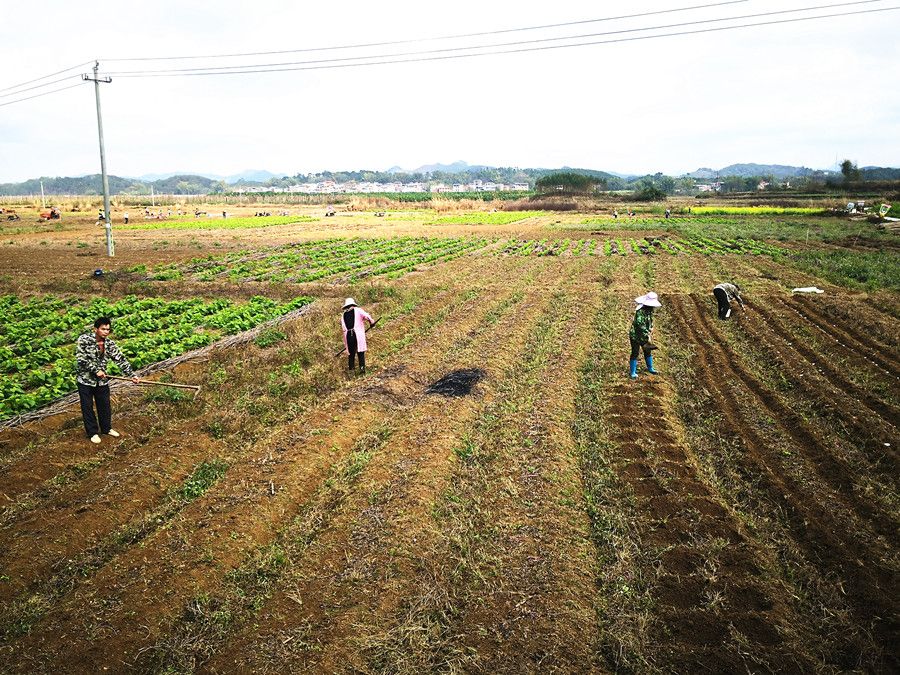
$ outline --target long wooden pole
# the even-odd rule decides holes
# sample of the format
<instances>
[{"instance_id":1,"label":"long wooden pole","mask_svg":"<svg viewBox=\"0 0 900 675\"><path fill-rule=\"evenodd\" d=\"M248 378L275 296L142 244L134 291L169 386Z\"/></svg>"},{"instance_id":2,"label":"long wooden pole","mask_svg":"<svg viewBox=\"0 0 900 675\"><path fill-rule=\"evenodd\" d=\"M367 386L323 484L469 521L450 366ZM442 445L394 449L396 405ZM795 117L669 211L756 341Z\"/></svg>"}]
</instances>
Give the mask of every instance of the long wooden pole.
<instances>
[{"instance_id":1,"label":"long wooden pole","mask_svg":"<svg viewBox=\"0 0 900 675\"><path fill-rule=\"evenodd\" d=\"M191 389L196 391L200 391L200 385L192 385L180 384L157 381L142 379L138 379L136 383L141 384L165 386L176 388ZM124 381L135 382L132 378L110 375L106 375L106 379L120 380Z\"/></svg>"}]
</instances>

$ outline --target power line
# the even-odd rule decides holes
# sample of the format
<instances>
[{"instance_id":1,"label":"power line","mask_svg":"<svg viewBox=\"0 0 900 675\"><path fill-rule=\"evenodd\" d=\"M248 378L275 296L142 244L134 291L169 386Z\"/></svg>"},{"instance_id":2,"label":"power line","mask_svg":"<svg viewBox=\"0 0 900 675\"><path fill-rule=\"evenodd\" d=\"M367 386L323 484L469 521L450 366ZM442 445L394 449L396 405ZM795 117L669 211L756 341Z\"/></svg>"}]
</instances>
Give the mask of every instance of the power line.
<instances>
[{"instance_id":1,"label":"power line","mask_svg":"<svg viewBox=\"0 0 900 675\"><path fill-rule=\"evenodd\" d=\"M165 60L179 60L257 56L364 48L467 38L563 27L618 20L717 7L743 3L749 0L729 0L727 1L640 13L535 26L514 28L426 38L418 38L390 41L337 46L243 53L203 55L105 59L109 62L119 62Z\"/></svg>"},{"instance_id":2,"label":"power line","mask_svg":"<svg viewBox=\"0 0 900 675\"><path fill-rule=\"evenodd\" d=\"M273 63L260 63L244 65L218 66L155 70L110 72L110 75L178 73L193 74L197 71L240 71L246 68L263 68L300 65L311 65L329 63L343 63L376 59L390 59L409 56L418 56L467 51L493 49L566 40L578 40L602 36L659 30L754 18L864 4L870 4L884 0L855 0L855 1L787 10L781 10L720 18L697 20L679 23L585 34L481 45L414 51L313 60Z\"/></svg>"},{"instance_id":3,"label":"power line","mask_svg":"<svg viewBox=\"0 0 900 675\"><path fill-rule=\"evenodd\" d=\"M68 71L79 69L86 65L88 65L93 62L89 61L87 62L81 63L66 69L59 71L21 83L0 89L0 92L6 91L10 89L16 89L25 85L55 76Z\"/></svg>"},{"instance_id":4,"label":"power line","mask_svg":"<svg viewBox=\"0 0 900 675\"><path fill-rule=\"evenodd\" d=\"M67 81L77 76L73 74L65 77L42 84L22 89L17 91L4 94L0 94L0 98L3 98L12 96L16 96L31 90L44 88L45 87L51 86L60 82Z\"/></svg>"},{"instance_id":5,"label":"power line","mask_svg":"<svg viewBox=\"0 0 900 675\"><path fill-rule=\"evenodd\" d=\"M59 92L79 86L83 83L81 82L76 83L76 84L42 93L33 95L28 97L16 100L3 103L0 103L0 107L6 106L25 101L35 98Z\"/></svg>"},{"instance_id":6,"label":"power line","mask_svg":"<svg viewBox=\"0 0 900 675\"><path fill-rule=\"evenodd\" d=\"M423 62L490 56L609 44L725 31L745 28L792 23L897 10L900 6L893 7L854 11L778 20L674 32L652 35L636 36L569 44L537 46L462 54L450 54L439 56L426 56L408 59L397 59L390 55L362 57L350 57L342 59L275 64L271 65L289 65L306 64L299 67L270 67L266 64L252 64L244 66L231 66L229 71L218 68L187 69L190 73L180 69L153 71L124 71L112 73L120 77L164 77L232 75L331 69ZM389 60L347 63L333 63L337 61L366 59L380 58ZM461 49L488 49L526 42L473 47ZM686 25L695 25L700 22L693 22ZM571 36L563 39L577 39ZM309 65L324 63L328 65ZM404 55L416 55L412 52Z\"/></svg>"}]
</instances>

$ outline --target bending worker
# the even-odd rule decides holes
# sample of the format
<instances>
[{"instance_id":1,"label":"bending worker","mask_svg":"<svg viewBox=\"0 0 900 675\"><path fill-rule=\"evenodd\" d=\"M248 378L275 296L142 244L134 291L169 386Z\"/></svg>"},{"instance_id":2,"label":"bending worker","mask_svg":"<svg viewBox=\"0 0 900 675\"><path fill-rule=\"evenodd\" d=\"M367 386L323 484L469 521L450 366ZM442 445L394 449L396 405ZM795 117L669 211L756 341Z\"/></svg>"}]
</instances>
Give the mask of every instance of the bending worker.
<instances>
[{"instance_id":1,"label":"bending worker","mask_svg":"<svg viewBox=\"0 0 900 675\"><path fill-rule=\"evenodd\" d=\"M642 348L645 358L648 372L656 375L658 371L654 370L652 350L656 347L650 343L653 326L653 313L655 309L661 306L656 293L651 291L635 299L637 307L629 333L631 347L630 364L630 377L633 379L637 378L637 370L639 353Z\"/></svg>"},{"instance_id":2,"label":"bending worker","mask_svg":"<svg viewBox=\"0 0 900 675\"><path fill-rule=\"evenodd\" d=\"M108 337L111 331L111 320L107 317L100 317L94 323L94 331L81 334L76 343L76 379L85 431L91 442L97 444L101 443L100 433L119 438L120 433L111 428L112 417L109 386L107 378L107 364L110 359L120 367L126 376L138 382L129 363L116 344ZM96 402L97 417L94 413L94 402Z\"/></svg>"},{"instance_id":3,"label":"bending worker","mask_svg":"<svg viewBox=\"0 0 900 675\"><path fill-rule=\"evenodd\" d=\"M718 319L726 320L730 317L731 311L731 300L737 300L742 310L744 306L740 293L740 288L737 284L727 283L721 283L714 287L713 292L715 298L718 304Z\"/></svg>"},{"instance_id":4,"label":"bending worker","mask_svg":"<svg viewBox=\"0 0 900 675\"><path fill-rule=\"evenodd\" d=\"M365 373L365 354L367 347L364 322L368 322L370 326L374 323L372 317L358 306L353 298L347 298L342 308L342 325L344 342L348 355L348 368L352 373L354 366L354 357L358 355L360 373Z\"/></svg>"}]
</instances>

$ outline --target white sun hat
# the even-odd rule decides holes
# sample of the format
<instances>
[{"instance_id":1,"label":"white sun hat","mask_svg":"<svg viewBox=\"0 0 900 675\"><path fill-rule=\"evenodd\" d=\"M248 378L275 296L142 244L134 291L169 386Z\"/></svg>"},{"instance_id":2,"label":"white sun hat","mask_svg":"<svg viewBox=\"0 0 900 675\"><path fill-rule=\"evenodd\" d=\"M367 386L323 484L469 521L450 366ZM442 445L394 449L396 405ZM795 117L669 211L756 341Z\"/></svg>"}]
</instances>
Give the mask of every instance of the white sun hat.
<instances>
[{"instance_id":1,"label":"white sun hat","mask_svg":"<svg viewBox=\"0 0 900 675\"><path fill-rule=\"evenodd\" d=\"M347 297L342 307L342 311L350 307L354 307L358 305L357 304L356 301L351 297Z\"/></svg>"},{"instance_id":2,"label":"white sun hat","mask_svg":"<svg viewBox=\"0 0 900 675\"><path fill-rule=\"evenodd\" d=\"M661 307L661 303L659 302L657 294L651 291L634 299L635 303L641 306L657 307Z\"/></svg>"}]
</instances>

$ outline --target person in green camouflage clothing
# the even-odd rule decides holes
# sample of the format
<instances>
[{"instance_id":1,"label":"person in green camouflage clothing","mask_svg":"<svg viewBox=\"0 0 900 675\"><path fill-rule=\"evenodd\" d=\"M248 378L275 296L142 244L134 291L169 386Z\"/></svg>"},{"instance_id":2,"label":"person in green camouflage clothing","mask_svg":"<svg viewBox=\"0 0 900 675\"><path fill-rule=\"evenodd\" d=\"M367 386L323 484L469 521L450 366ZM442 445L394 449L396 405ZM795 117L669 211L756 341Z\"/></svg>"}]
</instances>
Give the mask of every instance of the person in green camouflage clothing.
<instances>
[{"instance_id":1,"label":"person in green camouflage clothing","mask_svg":"<svg viewBox=\"0 0 900 675\"><path fill-rule=\"evenodd\" d=\"M631 345L630 366L630 377L633 379L637 378L637 371L639 352L643 349L648 372L652 374L658 374L653 365L652 346L649 340L653 329L653 313L655 309L661 306L656 293L652 291L634 299L638 306L629 332L629 337Z\"/></svg>"},{"instance_id":2,"label":"person in green camouflage clothing","mask_svg":"<svg viewBox=\"0 0 900 675\"><path fill-rule=\"evenodd\" d=\"M121 435L111 427L112 416L109 387L107 376L107 365L110 359L117 364L125 374L136 382L131 365L114 342L108 337L111 332L111 320L107 317L100 317L94 323L94 330L81 335L76 342L76 379L85 431L91 442L97 444L101 442L100 433L115 437ZM96 401L97 415L93 414Z\"/></svg>"}]
</instances>

